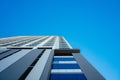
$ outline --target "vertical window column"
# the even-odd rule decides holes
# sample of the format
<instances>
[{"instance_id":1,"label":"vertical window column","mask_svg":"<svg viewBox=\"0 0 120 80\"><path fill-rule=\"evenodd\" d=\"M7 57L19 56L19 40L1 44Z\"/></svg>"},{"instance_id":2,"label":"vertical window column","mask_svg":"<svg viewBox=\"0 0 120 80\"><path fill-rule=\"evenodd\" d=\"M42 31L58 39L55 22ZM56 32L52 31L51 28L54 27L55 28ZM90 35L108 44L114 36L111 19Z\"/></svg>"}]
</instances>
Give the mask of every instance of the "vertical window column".
<instances>
[{"instance_id":1,"label":"vertical window column","mask_svg":"<svg viewBox=\"0 0 120 80\"><path fill-rule=\"evenodd\" d=\"M79 65L78 65L76 61L72 55L72 54L68 56L54 56L53 65L52 64L51 75L50 80L87 80L81 70Z\"/></svg>"}]
</instances>

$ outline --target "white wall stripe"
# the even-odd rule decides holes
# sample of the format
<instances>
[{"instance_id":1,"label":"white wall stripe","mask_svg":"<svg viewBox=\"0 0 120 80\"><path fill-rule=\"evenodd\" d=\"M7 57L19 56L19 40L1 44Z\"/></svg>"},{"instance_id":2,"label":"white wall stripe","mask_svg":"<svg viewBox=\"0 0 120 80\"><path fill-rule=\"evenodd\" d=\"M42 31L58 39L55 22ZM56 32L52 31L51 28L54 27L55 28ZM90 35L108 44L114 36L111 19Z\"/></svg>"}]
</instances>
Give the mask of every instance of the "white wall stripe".
<instances>
[{"instance_id":1,"label":"white wall stripe","mask_svg":"<svg viewBox=\"0 0 120 80\"><path fill-rule=\"evenodd\" d=\"M60 73L58 74L63 73L68 73L66 74L71 73L82 73L81 69L53 69L52 68L51 73Z\"/></svg>"},{"instance_id":2,"label":"white wall stripe","mask_svg":"<svg viewBox=\"0 0 120 80\"><path fill-rule=\"evenodd\" d=\"M77 62L75 61L54 61L53 64L77 64Z\"/></svg>"},{"instance_id":3,"label":"white wall stripe","mask_svg":"<svg viewBox=\"0 0 120 80\"><path fill-rule=\"evenodd\" d=\"M59 49L59 37L57 35L55 42L53 46L53 49Z\"/></svg>"}]
</instances>

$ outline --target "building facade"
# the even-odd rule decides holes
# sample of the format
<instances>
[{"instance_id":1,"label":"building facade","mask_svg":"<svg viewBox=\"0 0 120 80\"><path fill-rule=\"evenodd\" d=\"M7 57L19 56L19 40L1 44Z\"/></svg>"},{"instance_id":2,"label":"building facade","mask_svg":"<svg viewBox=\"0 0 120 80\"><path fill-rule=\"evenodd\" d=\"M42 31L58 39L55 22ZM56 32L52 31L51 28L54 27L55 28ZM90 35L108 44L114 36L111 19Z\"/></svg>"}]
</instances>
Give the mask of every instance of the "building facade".
<instances>
[{"instance_id":1,"label":"building facade","mask_svg":"<svg viewBox=\"0 0 120 80\"><path fill-rule=\"evenodd\" d=\"M81 50L72 48L65 38L64 37L56 36L16 36L18 37L1 38L0 41L0 80L105 80L103 76L80 54L80 51Z\"/></svg>"}]
</instances>

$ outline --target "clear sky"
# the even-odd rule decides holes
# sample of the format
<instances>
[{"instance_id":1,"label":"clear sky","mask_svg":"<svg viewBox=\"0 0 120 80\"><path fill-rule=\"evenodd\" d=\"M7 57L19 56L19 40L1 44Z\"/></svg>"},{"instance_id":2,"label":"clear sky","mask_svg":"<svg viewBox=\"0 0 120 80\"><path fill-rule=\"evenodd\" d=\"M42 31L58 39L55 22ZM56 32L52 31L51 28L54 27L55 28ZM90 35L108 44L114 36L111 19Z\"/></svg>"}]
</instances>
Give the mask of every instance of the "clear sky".
<instances>
[{"instance_id":1,"label":"clear sky","mask_svg":"<svg viewBox=\"0 0 120 80\"><path fill-rule=\"evenodd\" d=\"M0 37L18 36L25 35L55 35L64 36L74 48L79 48L81 49L81 53L98 71L108 80L120 80L120 1L118 0L0 0Z\"/></svg>"}]
</instances>

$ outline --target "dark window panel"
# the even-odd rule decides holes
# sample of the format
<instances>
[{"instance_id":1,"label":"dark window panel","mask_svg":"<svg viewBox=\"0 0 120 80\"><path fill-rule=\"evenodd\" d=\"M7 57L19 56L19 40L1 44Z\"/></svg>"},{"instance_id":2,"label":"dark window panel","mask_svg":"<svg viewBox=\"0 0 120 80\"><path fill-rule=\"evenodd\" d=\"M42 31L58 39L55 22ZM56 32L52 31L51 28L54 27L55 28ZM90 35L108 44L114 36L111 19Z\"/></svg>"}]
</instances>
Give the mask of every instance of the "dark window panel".
<instances>
[{"instance_id":1,"label":"dark window panel","mask_svg":"<svg viewBox=\"0 0 120 80\"><path fill-rule=\"evenodd\" d=\"M54 61L75 61L75 59L73 58L54 58Z\"/></svg>"},{"instance_id":2,"label":"dark window panel","mask_svg":"<svg viewBox=\"0 0 120 80\"><path fill-rule=\"evenodd\" d=\"M87 80L85 76L83 75L85 74L80 73L82 74L51 74L51 76L50 80Z\"/></svg>"},{"instance_id":3,"label":"dark window panel","mask_svg":"<svg viewBox=\"0 0 120 80\"><path fill-rule=\"evenodd\" d=\"M53 69L79 69L80 68L78 64L53 64Z\"/></svg>"}]
</instances>

